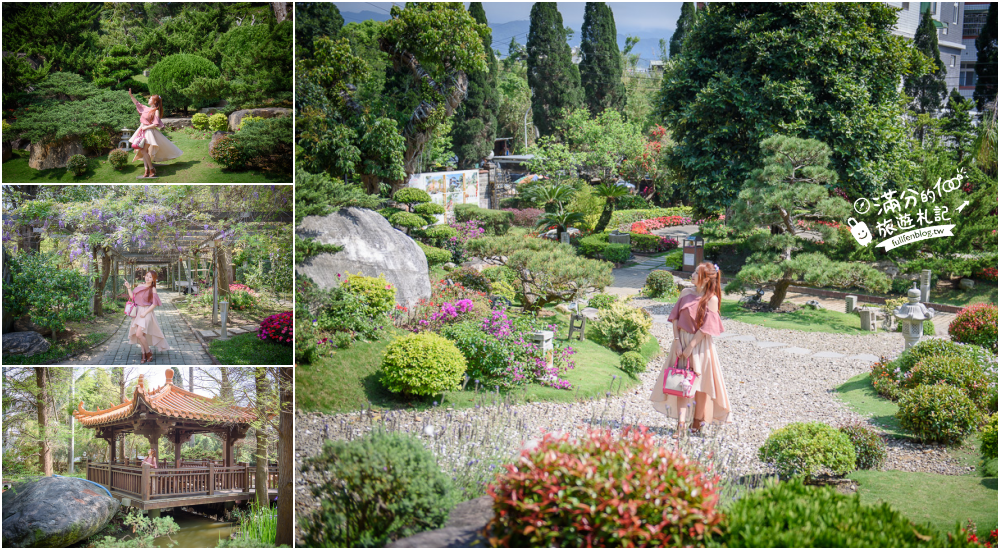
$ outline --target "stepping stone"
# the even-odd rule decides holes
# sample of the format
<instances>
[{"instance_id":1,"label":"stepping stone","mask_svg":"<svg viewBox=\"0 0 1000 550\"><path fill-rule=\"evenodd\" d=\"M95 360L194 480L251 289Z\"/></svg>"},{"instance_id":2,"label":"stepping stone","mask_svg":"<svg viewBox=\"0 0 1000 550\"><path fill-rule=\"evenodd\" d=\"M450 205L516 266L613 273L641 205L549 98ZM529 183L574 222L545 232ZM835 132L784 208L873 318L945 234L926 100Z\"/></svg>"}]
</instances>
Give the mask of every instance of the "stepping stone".
<instances>
[{"instance_id":1,"label":"stepping stone","mask_svg":"<svg viewBox=\"0 0 1000 550\"><path fill-rule=\"evenodd\" d=\"M777 342L762 341L758 341L753 343L758 347L763 348L768 348L788 346L788 344Z\"/></svg>"},{"instance_id":2,"label":"stepping stone","mask_svg":"<svg viewBox=\"0 0 1000 550\"><path fill-rule=\"evenodd\" d=\"M813 355L812 357L817 358L842 358L846 355L838 353L827 351L822 351Z\"/></svg>"},{"instance_id":3,"label":"stepping stone","mask_svg":"<svg viewBox=\"0 0 1000 550\"><path fill-rule=\"evenodd\" d=\"M812 351L808 349L799 347L792 347L781 350L787 353L790 353L800 355L804 355L812 353Z\"/></svg>"},{"instance_id":4,"label":"stepping stone","mask_svg":"<svg viewBox=\"0 0 1000 550\"><path fill-rule=\"evenodd\" d=\"M205 338L211 338L218 337L219 335L216 331L212 330L199 330L200 335Z\"/></svg>"},{"instance_id":5,"label":"stepping stone","mask_svg":"<svg viewBox=\"0 0 1000 550\"><path fill-rule=\"evenodd\" d=\"M716 340L731 338L734 336L737 336L737 334L730 332L724 332L715 337L714 335L713 339Z\"/></svg>"},{"instance_id":6,"label":"stepping stone","mask_svg":"<svg viewBox=\"0 0 1000 550\"><path fill-rule=\"evenodd\" d=\"M738 335L727 339L730 341L739 341L750 342L757 341L755 337L751 335Z\"/></svg>"},{"instance_id":7,"label":"stepping stone","mask_svg":"<svg viewBox=\"0 0 1000 550\"><path fill-rule=\"evenodd\" d=\"M876 362L880 359L878 356L871 354L859 354L853 355L847 357L848 360L861 360L871 362Z\"/></svg>"},{"instance_id":8,"label":"stepping stone","mask_svg":"<svg viewBox=\"0 0 1000 550\"><path fill-rule=\"evenodd\" d=\"M664 315L651 315L652 319L654 323L665 324L669 324L668 317L670 316Z\"/></svg>"},{"instance_id":9,"label":"stepping stone","mask_svg":"<svg viewBox=\"0 0 1000 550\"><path fill-rule=\"evenodd\" d=\"M231 329L227 329L230 334L241 334L249 332L239 327L235 327Z\"/></svg>"}]
</instances>

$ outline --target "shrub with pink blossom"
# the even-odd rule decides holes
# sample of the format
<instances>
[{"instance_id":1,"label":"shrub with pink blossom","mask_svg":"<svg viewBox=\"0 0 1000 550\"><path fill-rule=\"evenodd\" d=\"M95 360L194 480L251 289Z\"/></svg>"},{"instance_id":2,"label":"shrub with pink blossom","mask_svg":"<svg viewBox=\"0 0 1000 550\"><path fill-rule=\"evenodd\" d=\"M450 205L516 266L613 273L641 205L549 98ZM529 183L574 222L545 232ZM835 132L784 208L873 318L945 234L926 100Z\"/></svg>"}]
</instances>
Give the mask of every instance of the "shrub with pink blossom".
<instances>
[{"instance_id":1,"label":"shrub with pink blossom","mask_svg":"<svg viewBox=\"0 0 1000 550\"><path fill-rule=\"evenodd\" d=\"M666 227L685 225L690 225L693 223L691 218L683 216L662 216L664 217L655 218L632 223L630 232L636 234L651 234L652 231Z\"/></svg>"},{"instance_id":2,"label":"shrub with pink blossom","mask_svg":"<svg viewBox=\"0 0 1000 550\"><path fill-rule=\"evenodd\" d=\"M512 221L512 225L520 227L533 228L536 226L538 218L544 214L544 210L533 208L518 209L514 208L505 208L504 211L512 212L514 216Z\"/></svg>"},{"instance_id":3,"label":"shrub with pink blossom","mask_svg":"<svg viewBox=\"0 0 1000 550\"><path fill-rule=\"evenodd\" d=\"M261 322L258 335L261 340L271 340L279 343L283 345L291 346L293 339L293 323L291 310L270 316Z\"/></svg>"},{"instance_id":4,"label":"shrub with pink blossom","mask_svg":"<svg viewBox=\"0 0 1000 550\"><path fill-rule=\"evenodd\" d=\"M998 323L998 309L995 304L977 303L962 309L949 325L948 332L954 341L978 345L997 353Z\"/></svg>"}]
</instances>

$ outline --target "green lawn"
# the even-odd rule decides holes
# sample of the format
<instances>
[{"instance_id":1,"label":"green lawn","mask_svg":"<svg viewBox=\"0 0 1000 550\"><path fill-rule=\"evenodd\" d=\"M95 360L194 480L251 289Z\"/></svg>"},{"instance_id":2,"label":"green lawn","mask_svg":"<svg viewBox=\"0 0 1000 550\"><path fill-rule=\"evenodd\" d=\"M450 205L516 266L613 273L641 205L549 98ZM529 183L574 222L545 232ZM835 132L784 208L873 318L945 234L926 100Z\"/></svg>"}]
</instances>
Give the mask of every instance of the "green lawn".
<instances>
[{"instance_id":1,"label":"green lawn","mask_svg":"<svg viewBox=\"0 0 1000 550\"><path fill-rule=\"evenodd\" d=\"M997 477L981 478L975 475L956 476L914 472L890 471L856 471L847 476L858 482L858 492L863 503L885 502L902 513L909 519L917 523L929 523L942 531L953 531L957 522L965 525L967 519L971 519L977 524L979 534L983 534L997 528L998 506Z\"/></svg>"},{"instance_id":2,"label":"green lawn","mask_svg":"<svg viewBox=\"0 0 1000 550\"><path fill-rule=\"evenodd\" d=\"M477 398L483 399L484 389L476 390L471 382L464 391L455 391L422 401L405 402L383 388L378 379L379 364L390 339L370 343L356 343L348 350L336 350L333 354L309 365L301 365L296 368L297 405L300 410L333 413L361 410L368 405L385 408L397 408L409 406L419 409L431 408L433 400L438 400L441 406L464 408L475 406ZM640 384L638 379L628 375L619 369L619 355L589 339L583 341L573 340L570 344L577 352L573 357L576 367L565 376L573 385L573 390L559 390L532 383L513 395L521 401L550 401L565 402L601 396L608 391L622 391ZM568 316L560 315L546 319L560 328L557 339L564 341L568 325ZM659 354L659 343L652 337L640 351L645 357L651 358Z\"/></svg>"},{"instance_id":3,"label":"green lawn","mask_svg":"<svg viewBox=\"0 0 1000 550\"><path fill-rule=\"evenodd\" d=\"M850 406L854 410L862 415L871 416L871 422L889 434L898 437L912 439L912 435L901 427L895 415L899 408L897 404L878 395L871 383L869 374L865 373L853 377L843 384L835 389L835 395Z\"/></svg>"},{"instance_id":4,"label":"green lawn","mask_svg":"<svg viewBox=\"0 0 1000 550\"><path fill-rule=\"evenodd\" d=\"M292 181L291 175L271 175L253 171L229 171L215 164L209 153L210 133L200 133L206 139L197 139L193 134L182 130L172 131L166 130L165 135L184 152L180 158L157 164L158 179L135 179L143 174L143 165L141 161L131 162L120 170L114 169L107 161L107 155L89 159L90 165L84 176L76 177L65 168L34 170L28 166L29 151L13 150L13 157L2 165L2 182L7 183L31 183L44 184L67 183L140 183L144 182L161 183L288 183ZM135 154L130 152L129 162Z\"/></svg>"},{"instance_id":5,"label":"green lawn","mask_svg":"<svg viewBox=\"0 0 1000 550\"><path fill-rule=\"evenodd\" d=\"M861 330L858 316L825 309L811 309L803 308L791 313L754 312L741 307L736 301L723 300L721 311L722 316L738 321L778 329L790 329L811 332L817 332L864 335L873 334Z\"/></svg>"},{"instance_id":6,"label":"green lawn","mask_svg":"<svg viewBox=\"0 0 1000 550\"><path fill-rule=\"evenodd\" d=\"M210 352L222 365L293 365L293 352L291 346L285 346L272 341L261 340L256 333L245 333L233 336L228 340L224 341L216 339L209 344Z\"/></svg>"},{"instance_id":7,"label":"green lawn","mask_svg":"<svg viewBox=\"0 0 1000 550\"><path fill-rule=\"evenodd\" d=\"M982 281L977 281L977 285L974 289L968 290L961 290L937 288L931 291L930 296L930 302L960 306L965 306L977 303L998 303L998 287L996 282Z\"/></svg>"}]
</instances>

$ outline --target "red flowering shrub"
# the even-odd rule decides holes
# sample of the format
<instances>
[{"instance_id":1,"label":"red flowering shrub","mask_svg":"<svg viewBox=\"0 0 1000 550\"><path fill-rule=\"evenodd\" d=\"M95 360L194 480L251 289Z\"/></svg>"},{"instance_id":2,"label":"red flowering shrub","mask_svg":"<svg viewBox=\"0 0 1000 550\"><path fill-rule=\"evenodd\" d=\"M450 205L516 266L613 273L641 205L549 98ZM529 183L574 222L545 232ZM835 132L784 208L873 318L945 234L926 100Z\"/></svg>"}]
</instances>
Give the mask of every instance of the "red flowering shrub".
<instances>
[{"instance_id":1,"label":"red flowering shrub","mask_svg":"<svg viewBox=\"0 0 1000 550\"><path fill-rule=\"evenodd\" d=\"M291 346L293 339L293 327L292 312L288 311L282 313L269 316L261 322L258 335L261 340L272 340L283 345Z\"/></svg>"},{"instance_id":2,"label":"red flowering shrub","mask_svg":"<svg viewBox=\"0 0 1000 550\"><path fill-rule=\"evenodd\" d=\"M534 228L539 217L544 214L544 210L533 208L518 209L510 208L505 208L504 210L513 213L512 225L519 227L523 227Z\"/></svg>"},{"instance_id":3,"label":"red flowering shrub","mask_svg":"<svg viewBox=\"0 0 1000 550\"><path fill-rule=\"evenodd\" d=\"M989 267L983 269L977 274L977 278L981 280L988 281L996 282L998 279L998 268Z\"/></svg>"},{"instance_id":4,"label":"red flowering shrub","mask_svg":"<svg viewBox=\"0 0 1000 550\"><path fill-rule=\"evenodd\" d=\"M949 325L948 332L954 341L977 345L992 350L993 353L997 353L998 321L998 310L996 305L985 303L977 303L962 309Z\"/></svg>"},{"instance_id":5,"label":"red flowering shrub","mask_svg":"<svg viewBox=\"0 0 1000 550\"><path fill-rule=\"evenodd\" d=\"M668 227L693 224L690 218L682 216L664 216L657 218L649 219L633 223L630 230L631 233L644 234L649 234L654 230Z\"/></svg>"},{"instance_id":6,"label":"red flowering shrub","mask_svg":"<svg viewBox=\"0 0 1000 550\"><path fill-rule=\"evenodd\" d=\"M718 534L723 516L716 508L719 497L716 486L719 477L710 474L697 462L657 444L644 427L638 430L626 429L619 437L606 430L594 430L573 442L567 435L557 439L548 433L535 449L523 452L518 462L509 466L486 491L494 500L495 515L488 527L491 533L490 543L495 547L615 547L632 546L667 547L704 546L713 532Z\"/></svg>"}]
</instances>

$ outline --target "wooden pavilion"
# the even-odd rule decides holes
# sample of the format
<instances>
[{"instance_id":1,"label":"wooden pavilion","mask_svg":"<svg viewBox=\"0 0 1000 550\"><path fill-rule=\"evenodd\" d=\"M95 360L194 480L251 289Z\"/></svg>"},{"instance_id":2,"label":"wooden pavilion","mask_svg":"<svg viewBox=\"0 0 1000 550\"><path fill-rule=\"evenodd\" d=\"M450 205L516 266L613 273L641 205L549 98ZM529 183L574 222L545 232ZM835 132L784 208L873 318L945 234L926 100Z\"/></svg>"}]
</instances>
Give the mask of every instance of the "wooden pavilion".
<instances>
[{"instance_id":1,"label":"wooden pavilion","mask_svg":"<svg viewBox=\"0 0 1000 550\"><path fill-rule=\"evenodd\" d=\"M81 402L74 416L84 427L96 429L97 437L108 440L110 451L108 463L87 463L87 479L105 487L124 504L147 510L252 499L255 494L255 469L244 463L235 463L233 455L234 444L245 437L257 414L254 409L227 404L183 389L173 384L173 369L166 369L166 385L151 390L146 388L143 376L139 378L131 399L105 410L85 411ZM166 437L175 445L173 467L158 463L158 468L122 457L115 457L115 443L128 432L147 437L156 456L160 437ZM181 446L197 433L215 433L224 443L223 461L186 461L181 459ZM268 494L277 495L277 465L269 465L267 478Z\"/></svg>"}]
</instances>

